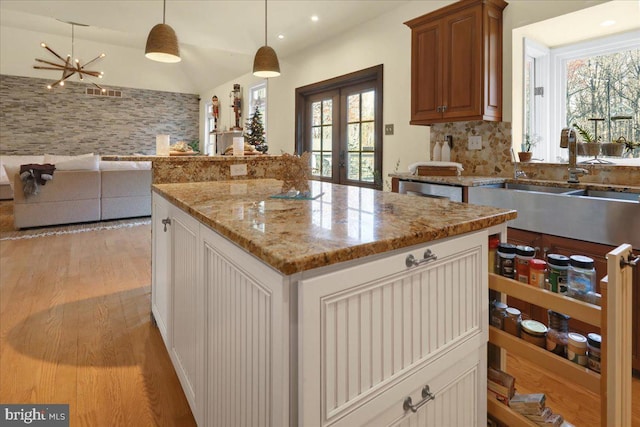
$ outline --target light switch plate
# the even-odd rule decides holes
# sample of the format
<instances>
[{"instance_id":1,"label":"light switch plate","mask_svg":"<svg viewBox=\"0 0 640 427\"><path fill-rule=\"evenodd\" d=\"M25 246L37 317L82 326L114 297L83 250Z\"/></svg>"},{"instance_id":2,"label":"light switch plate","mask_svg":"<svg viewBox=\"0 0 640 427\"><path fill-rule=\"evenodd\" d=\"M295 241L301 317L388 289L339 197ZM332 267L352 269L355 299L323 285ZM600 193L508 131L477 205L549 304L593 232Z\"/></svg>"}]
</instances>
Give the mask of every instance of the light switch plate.
<instances>
[{"instance_id":1,"label":"light switch plate","mask_svg":"<svg viewBox=\"0 0 640 427\"><path fill-rule=\"evenodd\" d=\"M471 134L468 138L468 149L471 150L481 150L482 148L482 137L477 135L471 136Z\"/></svg>"},{"instance_id":2,"label":"light switch plate","mask_svg":"<svg viewBox=\"0 0 640 427\"><path fill-rule=\"evenodd\" d=\"M234 165L230 165L230 175L233 176L242 176L247 175L247 165L245 164L238 164Z\"/></svg>"},{"instance_id":3,"label":"light switch plate","mask_svg":"<svg viewBox=\"0 0 640 427\"><path fill-rule=\"evenodd\" d=\"M385 127L385 135L394 135L394 125L392 124L386 124Z\"/></svg>"}]
</instances>

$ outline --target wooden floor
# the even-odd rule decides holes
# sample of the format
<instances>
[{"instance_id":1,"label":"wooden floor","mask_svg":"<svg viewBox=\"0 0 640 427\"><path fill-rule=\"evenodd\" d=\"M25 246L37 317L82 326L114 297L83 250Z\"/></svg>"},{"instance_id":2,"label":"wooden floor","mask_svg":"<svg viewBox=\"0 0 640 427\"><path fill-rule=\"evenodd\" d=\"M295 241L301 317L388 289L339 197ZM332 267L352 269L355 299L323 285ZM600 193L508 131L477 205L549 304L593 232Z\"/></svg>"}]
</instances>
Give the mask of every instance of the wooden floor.
<instances>
[{"instance_id":1,"label":"wooden floor","mask_svg":"<svg viewBox=\"0 0 640 427\"><path fill-rule=\"evenodd\" d=\"M0 403L68 403L70 407L70 426L191 426L195 423L158 331L150 322L150 226L137 227L0 242Z\"/></svg>"},{"instance_id":2,"label":"wooden floor","mask_svg":"<svg viewBox=\"0 0 640 427\"><path fill-rule=\"evenodd\" d=\"M0 403L69 403L71 426L191 426L195 423L158 331L150 322L150 226L107 230L12 241L0 241ZM516 376L516 387L521 393L546 391L549 406L577 426L599 426L599 401L597 396L545 374L529 362L508 356L509 371ZM640 380L636 378L633 383L634 413L633 426L640 427Z\"/></svg>"}]
</instances>

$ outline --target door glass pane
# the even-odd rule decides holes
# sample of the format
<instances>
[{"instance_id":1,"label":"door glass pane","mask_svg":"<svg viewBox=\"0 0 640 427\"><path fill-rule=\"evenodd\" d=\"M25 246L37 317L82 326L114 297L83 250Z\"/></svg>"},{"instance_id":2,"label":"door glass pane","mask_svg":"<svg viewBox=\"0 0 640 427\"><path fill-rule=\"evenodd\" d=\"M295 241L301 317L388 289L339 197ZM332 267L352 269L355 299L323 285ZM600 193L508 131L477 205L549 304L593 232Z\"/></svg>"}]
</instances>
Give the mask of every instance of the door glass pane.
<instances>
[{"instance_id":1,"label":"door glass pane","mask_svg":"<svg viewBox=\"0 0 640 427\"><path fill-rule=\"evenodd\" d=\"M332 124L332 113L333 115L332 106L332 100L330 99L328 100L324 100L322 103L322 124L325 125Z\"/></svg>"},{"instance_id":2,"label":"door glass pane","mask_svg":"<svg viewBox=\"0 0 640 427\"><path fill-rule=\"evenodd\" d=\"M356 123L347 125L348 133L348 151L360 151L360 123Z\"/></svg>"},{"instance_id":3,"label":"door glass pane","mask_svg":"<svg viewBox=\"0 0 640 427\"><path fill-rule=\"evenodd\" d=\"M360 94L355 94L347 97L348 121L349 123L358 122L360 119Z\"/></svg>"},{"instance_id":4,"label":"door glass pane","mask_svg":"<svg viewBox=\"0 0 640 427\"><path fill-rule=\"evenodd\" d=\"M311 162L312 174L315 175L320 175L321 173L321 153L317 152L313 152L312 156L311 157Z\"/></svg>"},{"instance_id":5,"label":"door glass pane","mask_svg":"<svg viewBox=\"0 0 640 427\"><path fill-rule=\"evenodd\" d=\"M362 145L362 151L374 151L375 146L374 141L375 141L374 134L374 122L367 122L362 124L362 132L361 136L362 140L361 139Z\"/></svg>"},{"instance_id":6,"label":"door glass pane","mask_svg":"<svg viewBox=\"0 0 640 427\"><path fill-rule=\"evenodd\" d=\"M374 172L375 168L374 159L374 153L362 153L361 160L361 176L360 180L368 182L374 182Z\"/></svg>"},{"instance_id":7,"label":"door glass pane","mask_svg":"<svg viewBox=\"0 0 640 427\"><path fill-rule=\"evenodd\" d=\"M375 96L375 91L372 90L367 92L362 93L362 114L361 121L374 121L374 114L375 110L374 106Z\"/></svg>"},{"instance_id":8,"label":"door glass pane","mask_svg":"<svg viewBox=\"0 0 640 427\"><path fill-rule=\"evenodd\" d=\"M320 126L321 124L321 102L313 102L311 107L312 115L312 126Z\"/></svg>"},{"instance_id":9,"label":"door glass pane","mask_svg":"<svg viewBox=\"0 0 640 427\"><path fill-rule=\"evenodd\" d=\"M323 157L322 166L322 176L325 177L331 177L332 175L332 157L330 153L328 154L323 154L322 159Z\"/></svg>"},{"instance_id":10,"label":"door glass pane","mask_svg":"<svg viewBox=\"0 0 640 427\"><path fill-rule=\"evenodd\" d=\"M322 127L313 127L312 130L312 150L315 151L320 151L322 147L321 131Z\"/></svg>"},{"instance_id":11,"label":"door glass pane","mask_svg":"<svg viewBox=\"0 0 640 427\"><path fill-rule=\"evenodd\" d=\"M360 152L353 153L349 152L348 155L348 172L347 170L348 179L353 180L360 180Z\"/></svg>"},{"instance_id":12,"label":"door glass pane","mask_svg":"<svg viewBox=\"0 0 640 427\"><path fill-rule=\"evenodd\" d=\"M322 129L322 150L326 152L327 151L331 152L332 148L332 126L323 126Z\"/></svg>"}]
</instances>

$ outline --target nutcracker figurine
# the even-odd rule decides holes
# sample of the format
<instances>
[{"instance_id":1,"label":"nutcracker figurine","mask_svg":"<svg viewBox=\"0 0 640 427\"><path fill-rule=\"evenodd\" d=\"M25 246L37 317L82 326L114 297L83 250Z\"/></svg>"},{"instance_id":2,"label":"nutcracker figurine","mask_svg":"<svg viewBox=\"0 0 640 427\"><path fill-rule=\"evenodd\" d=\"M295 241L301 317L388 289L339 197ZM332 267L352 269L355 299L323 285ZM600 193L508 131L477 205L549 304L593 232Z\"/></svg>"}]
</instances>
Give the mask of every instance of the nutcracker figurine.
<instances>
[{"instance_id":1,"label":"nutcracker figurine","mask_svg":"<svg viewBox=\"0 0 640 427\"><path fill-rule=\"evenodd\" d=\"M219 108L219 103L218 98L215 94L212 98L212 115L214 119L214 131L218 131Z\"/></svg>"},{"instance_id":2,"label":"nutcracker figurine","mask_svg":"<svg viewBox=\"0 0 640 427\"><path fill-rule=\"evenodd\" d=\"M234 84L232 93L230 91L230 98L232 101L231 108L232 106L235 118L235 126L232 127L231 130L242 130L242 127L240 126L241 120L242 111L241 90L239 84Z\"/></svg>"}]
</instances>

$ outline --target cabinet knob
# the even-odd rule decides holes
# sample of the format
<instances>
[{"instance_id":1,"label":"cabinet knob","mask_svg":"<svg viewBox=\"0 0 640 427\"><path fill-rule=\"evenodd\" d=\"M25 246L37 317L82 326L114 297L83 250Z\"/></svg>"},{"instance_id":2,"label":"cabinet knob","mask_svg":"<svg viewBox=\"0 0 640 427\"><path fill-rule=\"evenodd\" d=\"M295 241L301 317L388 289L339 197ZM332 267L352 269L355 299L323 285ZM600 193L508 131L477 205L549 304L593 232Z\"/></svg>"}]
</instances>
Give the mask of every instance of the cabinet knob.
<instances>
[{"instance_id":1,"label":"cabinet knob","mask_svg":"<svg viewBox=\"0 0 640 427\"><path fill-rule=\"evenodd\" d=\"M435 394L431 393L428 385L425 385L422 390L422 400L413 406L411 397L409 396L404 400L403 405L403 409L405 412L410 410L414 413L416 412L423 406L428 402L435 399Z\"/></svg>"},{"instance_id":2,"label":"cabinet knob","mask_svg":"<svg viewBox=\"0 0 640 427\"><path fill-rule=\"evenodd\" d=\"M442 107L442 111L443 113L446 112L447 108L447 106L445 105L443 106Z\"/></svg>"},{"instance_id":3,"label":"cabinet knob","mask_svg":"<svg viewBox=\"0 0 640 427\"><path fill-rule=\"evenodd\" d=\"M436 109L437 112L442 112L442 106L438 106Z\"/></svg>"},{"instance_id":4,"label":"cabinet knob","mask_svg":"<svg viewBox=\"0 0 640 427\"><path fill-rule=\"evenodd\" d=\"M407 267L411 267L418 266L433 260L437 260L437 255L433 253L430 249L427 249L423 255L423 259L419 260L417 259L411 254L406 257L405 263Z\"/></svg>"},{"instance_id":5,"label":"cabinet knob","mask_svg":"<svg viewBox=\"0 0 640 427\"><path fill-rule=\"evenodd\" d=\"M167 226L170 225L171 225L171 221L170 217L165 218L167 219L162 219L162 221L161 221L164 226L164 232L167 232Z\"/></svg>"}]
</instances>

